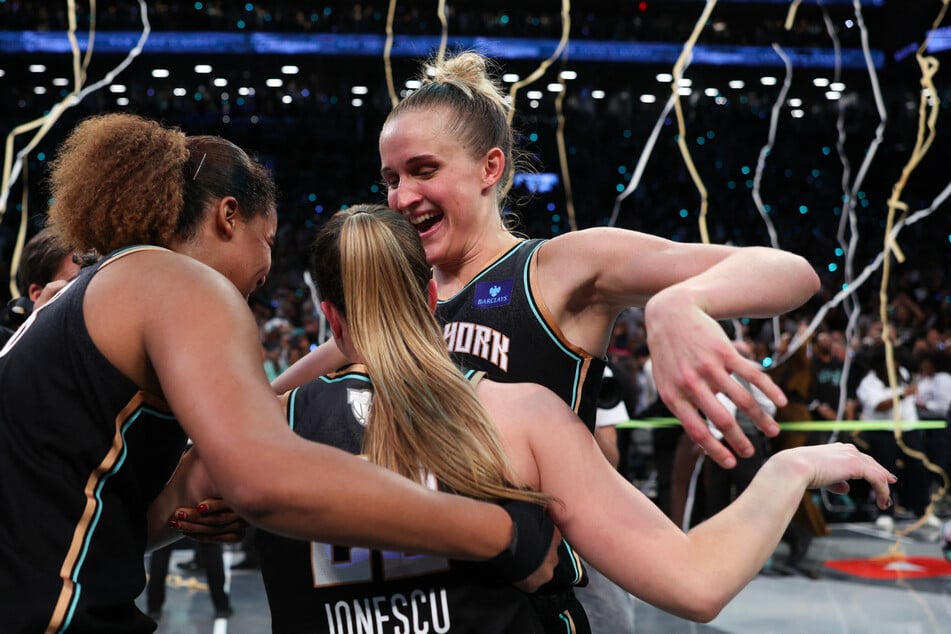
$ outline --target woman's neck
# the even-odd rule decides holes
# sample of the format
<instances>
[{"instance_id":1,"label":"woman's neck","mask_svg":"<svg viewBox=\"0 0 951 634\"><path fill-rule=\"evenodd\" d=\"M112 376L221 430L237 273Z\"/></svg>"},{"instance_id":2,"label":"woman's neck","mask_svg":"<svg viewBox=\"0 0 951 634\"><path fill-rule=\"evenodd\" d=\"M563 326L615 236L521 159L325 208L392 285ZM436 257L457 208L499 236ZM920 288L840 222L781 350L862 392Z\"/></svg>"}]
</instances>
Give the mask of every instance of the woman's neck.
<instances>
[{"instance_id":1,"label":"woman's neck","mask_svg":"<svg viewBox=\"0 0 951 634\"><path fill-rule=\"evenodd\" d=\"M472 280L478 274L521 241L521 239L507 232L503 232L490 238L480 241L476 248L469 250L464 258L453 264L433 266L433 276L437 284L439 299L445 299L452 296Z\"/></svg>"}]
</instances>

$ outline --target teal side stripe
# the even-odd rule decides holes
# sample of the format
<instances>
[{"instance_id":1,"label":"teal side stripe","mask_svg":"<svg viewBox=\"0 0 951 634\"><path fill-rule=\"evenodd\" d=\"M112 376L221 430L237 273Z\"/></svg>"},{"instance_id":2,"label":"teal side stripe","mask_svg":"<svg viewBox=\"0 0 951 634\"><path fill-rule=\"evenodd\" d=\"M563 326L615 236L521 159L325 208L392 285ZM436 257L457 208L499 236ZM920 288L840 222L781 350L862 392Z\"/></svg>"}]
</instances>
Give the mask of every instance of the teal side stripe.
<instances>
[{"instance_id":1,"label":"teal side stripe","mask_svg":"<svg viewBox=\"0 0 951 634\"><path fill-rule=\"evenodd\" d=\"M82 590L82 585L78 580L79 574L88 553L88 548L101 516L103 503L101 493L109 479L121 470L128 453L126 438L127 431L144 411L157 417L167 420L176 420L173 415L144 406L137 409L121 427L122 448L116 464L103 476L97 485L94 494L96 501L96 510L85 537L80 555L70 577L75 587L72 599L59 632L64 632L69 626L74 615Z\"/></svg>"}]
</instances>

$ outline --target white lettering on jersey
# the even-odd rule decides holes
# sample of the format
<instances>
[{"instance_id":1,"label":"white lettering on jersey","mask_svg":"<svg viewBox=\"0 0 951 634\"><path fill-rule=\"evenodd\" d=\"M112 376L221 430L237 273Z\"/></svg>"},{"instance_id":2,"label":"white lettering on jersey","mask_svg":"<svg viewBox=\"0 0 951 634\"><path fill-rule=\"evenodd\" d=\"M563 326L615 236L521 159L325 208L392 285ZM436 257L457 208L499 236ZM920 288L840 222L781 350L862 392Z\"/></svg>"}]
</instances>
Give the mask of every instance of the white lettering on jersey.
<instances>
[{"instance_id":1,"label":"white lettering on jersey","mask_svg":"<svg viewBox=\"0 0 951 634\"><path fill-rule=\"evenodd\" d=\"M444 325L444 335L449 351L469 354L486 360L506 372L508 370L510 338L497 330L481 325L468 322L452 322Z\"/></svg>"},{"instance_id":2,"label":"white lettering on jersey","mask_svg":"<svg viewBox=\"0 0 951 634\"><path fill-rule=\"evenodd\" d=\"M409 596L399 593L387 597L382 595L350 600L342 600L324 605L328 629L333 634L445 634L450 631L451 625L446 588L414 589Z\"/></svg>"}]
</instances>

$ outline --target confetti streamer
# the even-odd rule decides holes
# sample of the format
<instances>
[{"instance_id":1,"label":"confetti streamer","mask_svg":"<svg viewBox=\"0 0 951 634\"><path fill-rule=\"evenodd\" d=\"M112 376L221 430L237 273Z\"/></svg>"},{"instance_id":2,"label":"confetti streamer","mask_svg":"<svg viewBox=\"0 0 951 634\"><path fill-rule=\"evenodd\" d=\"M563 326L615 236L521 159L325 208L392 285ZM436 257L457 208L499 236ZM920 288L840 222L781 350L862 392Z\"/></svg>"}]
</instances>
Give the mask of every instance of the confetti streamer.
<instances>
[{"instance_id":1,"label":"confetti streamer","mask_svg":"<svg viewBox=\"0 0 951 634\"><path fill-rule=\"evenodd\" d=\"M91 56L95 35L95 21L91 19L87 40L87 51L84 57L80 55L79 46L75 36L76 26L75 0L68 0L69 24L68 36L72 52L74 79L74 89L63 99L52 107L48 114L13 128L6 138L2 178L0 182L0 221L5 215L12 185L17 182L27 157L66 110L77 105L89 94L111 84L117 76L141 53L150 31L145 0L138 0L143 29L137 44L127 56L101 80L85 87L86 73ZM10 277L10 287L13 298L20 297L15 282L16 270L25 239L25 220L27 216L27 195L24 187L22 210L23 214L13 257L13 264ZM13 158L15 138L33 130L37 131L27 144ZM95 0L90 1L90 12L95 13Z\"/></svg>"},{"instance_id":2,"label":"confetti streamer","mask_svg":"<svg viewBox=\"0 0 951 634\"><path fill-rule=\"evenodd\" d=\"M716 4L716 0L707 0L705 7L692 32L685 44L680 55L673 68L671 88L674 96L674 106L678 127L678 134L677 143L687 168L700 196L699 229L703 243L710 243L706 220L708 201L708 192L696 168L686 144L686 132L682 106L679 93L680 84L682 79L683 71L692 53L695 43L708 20Z\"/></svg>"}]
</instances>

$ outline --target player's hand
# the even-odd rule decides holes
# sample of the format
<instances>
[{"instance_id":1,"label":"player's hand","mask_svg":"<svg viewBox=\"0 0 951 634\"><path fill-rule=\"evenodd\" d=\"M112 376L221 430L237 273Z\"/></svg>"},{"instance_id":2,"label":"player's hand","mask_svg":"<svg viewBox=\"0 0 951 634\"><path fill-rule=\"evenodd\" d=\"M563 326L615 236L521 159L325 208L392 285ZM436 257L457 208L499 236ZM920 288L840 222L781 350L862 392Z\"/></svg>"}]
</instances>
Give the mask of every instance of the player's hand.
<instances>
[{"instance_id":1,"label":"player's hand","mask_svg":"<svg viewBox=\"0 0 951 634\"><path fill-rule=\"evenodd\" d=\"M736 465L736 456L712 434L705 419L709 419L738 456L749 457L753 452L753 447L733 416L715 396L722 392L766 435L772 437L779 433L779 427L775 420L759 406L751 392L730 376L736 374L761 390L765 396L781 408L787 401L781 390L757 364L740 355L717 322L695 305L651 300L644 313L655 382L660 396L672 413L681 423L689 437L722 467L731 468Z\"/></svg>"},{"instance_id":2,"label":"player's hand","mask_svg":"<svg viewBox=\"0 0 951 634\"><path fill-rule=\"evenodd\" d=\"M170 526L179 530L185 536L198 541L224 543L240 542L244 537L249 525L229 507L225 501L219 498L209 498L201 502L194 508L184 507L177 509L169 521Z\"/></svg>"}]
</instances>

